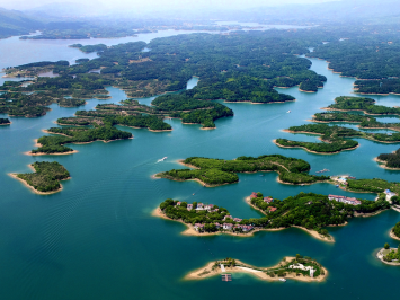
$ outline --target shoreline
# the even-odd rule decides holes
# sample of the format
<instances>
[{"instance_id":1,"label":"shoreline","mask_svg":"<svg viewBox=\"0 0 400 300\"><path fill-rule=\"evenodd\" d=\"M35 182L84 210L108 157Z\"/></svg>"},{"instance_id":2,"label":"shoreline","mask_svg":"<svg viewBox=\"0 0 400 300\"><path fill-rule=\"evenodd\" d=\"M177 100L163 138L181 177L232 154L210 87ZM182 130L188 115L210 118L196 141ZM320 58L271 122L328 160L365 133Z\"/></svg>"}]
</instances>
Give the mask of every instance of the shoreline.
<instances>
[{"instance_id":1,"label":"shoreline","mask_svg":"<svg viewBox=\"0 0 400 300\"><path fill-rule=\"evenodd\" d=\"M186 226L185 230L180 232L180 235L189 236L196 236L198 237L211 236L228 235L238 237L253 237L257 231L279 231L284 229L286 228L272 229L256 229L249 232L244 232L246 233L240 232L227 231L225 232L221 231L209 232L199 232L195 230L193 225L184 222L180 220L172 220L167 217L166 216L160 209L161 208L157 208L153 210L151 214L153 217L157 217L163 219L176 222L180 222Z\"/></svg>"},{"instance_id":2,"label":"shoreline","mask_svg":"<svg viewBox=\"0 0 400 300\"><path fill-rule=\"evenodd\" d=\"M204 266L194 270L188 273L184 276L183 280L187 281L194 280L203 280L209 277L213 277L227 272L232 273L245 273L253 275L258 278L257 279L265 281L279 281L279 279L289 279L297 281L306 282L320 282L325 281L329 273L326 268L321 265L319 265L324 274L314 277L307 276L303 275L297 276L295 272L292 272L282 277L278 276L271 277L264 272L262 272L271 269L277 268L283 265L288 261L292 261L295 257L285 256L282 261L275 265L270 267L258 267L248 264L244 263L237 259L235 259L236 264L240 264L240 266L235 266L231 267L225 266L226 272L222 272L222 270L219 266L213 270L213 268L216 262L209 262ZM260 271L256 269L262 269L263 271Z\"/></svg>"},{"instance_id":3,"label":"shoreline","mask_svg":"<svg viewBox=\"0 0 400 300\"><path fill-rule=\"evenodd\" d=\"M393 168L387 167L387 161L381 160L376 157L372 159L376 162L380 162L384 164L378 164L378 166L384 169L393 170L400 170L400 168Z\"/></svg>"},{"instance_id":4,"label":"shoreline","mask_svg":"<svg viewBox=\"0 0 400 300\"><path fill-rule=\"evenodd\" d=\"M389 234L389 235L392 239L399 240L400 240L400 238L394 235L393 230L392 232L393 229L394 228L390 229Z\"/></svg>"},{"instance_id":5,"label":"shoreline","mask_svg":"<svg viewBox=\"0 0 400 300\"><path fill-rule=\"evenodd\" d=\"M334 236L333 238L331 235L331 238L325 237L320 235L317 231L311 230L298 226L290 226L292 227L284 228L278 228L273 231L285 230L283 229L293 228L297 228L302 230L308 233L314 238L324 241L329 242L335 242ZM252 203L251 205L251 200L250 196L247 196L244 201L254 209L260 212L265 215L267 214L254 205ZM347 225L347 223L344 225L343 226Z\"/></svg>"},{"instance_id":6,"label":"shoreline","mask_svg":"<svg viewBox=\"0 0 400 300\"><path fill-rule=\"evenodd\" d=\"M13 178L18 180L19 181L25 186L30 189L33 193L40 195L49 195L57 193L62 191L63 190L63 186L61 183L62 180L67 180L71 179L71 177L65 178L60 180L60 188L59 188L56 190L48 192L41 192L37 190L32 186L28 184L26 180L18 177L18 174L14 173L9 173L8 175ZM28 165L28 167L34 171L36 174L36 171L33 166L34 165Z\"/></svg>"},{"instance_id":7,"label":"shoreline","mask_svg":"<svg viewBox=\"0 0 400 300\"><path fill-rule=\"evenodd\" d=\"M400 263L387 262L383 260L383 255L382 250L383 252L384 248L382 248L376 253L375 257L379 259L382 263L389 265L400 266ZM393 249L392 247L391 249Z\"/></svg>"},{"instance_id":8,"label":"shoreline","mask_svg":"<svg viewBox=\"0 0 400 300\"><path fill-rule=\"evenodd\" d=\"M218 128L216 127L203 127L199 129L202 130L206 130L204 131L210 130L214 130Z\"/></svg>"},{"instance_id":9,"label":"shoreline","mask_svg":"<svg viewBox=\"0 0 400 300\"><path fill-rule=\"evenodd\" d=\"M307 149L307 148L300 146L292 146L294 147L286 146L282 145L277 142L276 143L276 139L272 141L278 146L278 147L288 149L302 149L309 152L322 155L332 155L337 154L343 151L349 151L357 149L360 145L359 143L356 147L346 149L338 150L340 151L330 152L319 152Z\"/></svg>"}]
</instances>

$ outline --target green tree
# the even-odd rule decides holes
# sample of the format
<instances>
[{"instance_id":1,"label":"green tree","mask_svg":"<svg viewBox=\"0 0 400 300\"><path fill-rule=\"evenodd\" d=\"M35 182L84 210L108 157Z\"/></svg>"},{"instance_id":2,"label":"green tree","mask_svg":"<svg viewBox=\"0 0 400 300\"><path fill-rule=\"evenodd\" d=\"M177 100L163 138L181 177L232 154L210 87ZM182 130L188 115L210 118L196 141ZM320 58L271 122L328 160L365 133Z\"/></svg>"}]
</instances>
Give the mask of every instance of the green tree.
<instances>
[{"instance_id":1,"label":"green tree","mask_svg":"<svg viewBox=\"0 0 400 300\"><path fill-rule=\"evenodd\" d=\"M390 245L386 242L384 245L384 249L389 249L390 247Z\"/></svg>"}]
</instances>

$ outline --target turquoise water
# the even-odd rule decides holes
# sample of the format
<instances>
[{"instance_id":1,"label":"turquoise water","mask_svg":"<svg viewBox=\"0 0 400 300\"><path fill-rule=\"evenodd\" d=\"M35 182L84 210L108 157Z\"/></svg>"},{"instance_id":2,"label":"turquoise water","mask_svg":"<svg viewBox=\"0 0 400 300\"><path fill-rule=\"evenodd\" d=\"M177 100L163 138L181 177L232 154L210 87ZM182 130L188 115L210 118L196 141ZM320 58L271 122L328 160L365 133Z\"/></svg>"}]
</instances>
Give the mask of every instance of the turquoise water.
<instances>
[{"instance_id":1,"label":"turquoise water","mask_svg":"<svg viewBox=\"0 0 400 300\"><path fill-rule=\"evenodd\" d=\"M41 129L48 129L59 116L72 116L79 108L63 108L52 104L52 111L40 118L11 118L12 126L0 126L0 138L4 145L0 149L0 269L0 299L61 299L225 299L229 297L251 297L319 299L372 299L384 295L396 297L395 291L386 288L397 284L400 277L400 268L383 265L373 257L374 251L388 241L393 246L399 245L387 235L390 228L400 220L400 214L393 211L385 212L372 218L352 220L347 227L328 229L337 241L332 245L315 239L297 228L276 232L260 232L250 239L226 236L210 237L184 237L179 234L186 228L183 224L151 217L151 211L168 197L181 200L213 203L228 208L234 217L247 218L261 216L244 202L244 197L256 190L280 199L300 192L335 193L373 200L374 195L346 193L326 183L309 186L289 186L276 183L276 173L266 173L263 178L255 174L241 174L239 184L206 189L195 182L177 182L164 179L151 179L150 175L179 166L176 160L192 156L216 157L230 159L243 155L254 156L276 153L309 161L313 170L330 169L329 175L349 174L358 177L378 177L399 182L399 171L382 170L372 159L381 153L398 149L399 145L359 140L361 146L356 150L329 156L312 154L301 150L280 149L271 142L278 137L315 141L317 136L281 132L289 126L303 124L320 108L331 104L337 95L351 95L354 79L342 78L327 69L327 62L312 59L312 69L328 77L324 87L316 93L300 92L297 87L279 90L296 97L297 102L271 105L229 104L236 116L216 121L217 130L201 132L200 125L183 125L175 119L169 121L173 128L172 132L156 133L119 127L134 134L134 140L95 143L70 146L80 152L70 156L28 157L22 153L33 148L33 140L42 135ZM262 282L248 275L233 274L232 283L224 283L217 277L199 282L185 282L181 279L187 272L215 259L230 256L258 266L275 265L283 256L298 253L317 258L330 272L325 283L278 282L270 283ZM72 179L63 182L63 191L54 195L42 196L34 194L16 180L9 177L8 173L30 172L27 165L42 159L58 161L70 171ZM42 58L58 59L64 51L66 60L84 57L81 53L74 53L65 45L54 48L43 44L39 47ZM108 87L112 99L103 100L89 99L86 109L94 108L98 103L116 103L127 97L123 91ZM395 96L374 97L381 105L398 105L400 98ZM196 78L188 82L188 89L196 85ZM168 160L156 163L163 156L168 156ZM149 105L151 97L140 101ZM54 55L54 49L60 49L60 56ZM35 60L28 57L16 63Z\"/></svg>"}]
</instances>

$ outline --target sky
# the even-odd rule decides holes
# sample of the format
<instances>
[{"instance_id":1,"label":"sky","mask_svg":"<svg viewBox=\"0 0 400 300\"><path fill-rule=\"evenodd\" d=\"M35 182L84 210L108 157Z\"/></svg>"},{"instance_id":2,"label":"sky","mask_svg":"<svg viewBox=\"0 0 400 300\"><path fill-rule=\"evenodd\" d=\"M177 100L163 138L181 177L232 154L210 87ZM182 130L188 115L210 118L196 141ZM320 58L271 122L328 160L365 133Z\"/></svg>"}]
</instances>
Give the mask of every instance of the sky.
<instances>
[{"instance_id":1,"label":"sky","mask_svg":"<svg viewBox=\"0 0 400 300\"><path fill-rule=\"evenodd\" d=\"M180 0L99 0L38 0L34 1L30 0L0 0L0 7L10 9L24 10L43 6L52 3L68 3L70 7L74 3L84 4L98 9L98 8L109 9L136 8L140 10L172 10L193 8L196 9L202 8L225 9L242 9L266 6L277 6L294 3L318 3L332 1L334 0L249 0L194 0L196 1Z\"/></svg>"}]
</instances>

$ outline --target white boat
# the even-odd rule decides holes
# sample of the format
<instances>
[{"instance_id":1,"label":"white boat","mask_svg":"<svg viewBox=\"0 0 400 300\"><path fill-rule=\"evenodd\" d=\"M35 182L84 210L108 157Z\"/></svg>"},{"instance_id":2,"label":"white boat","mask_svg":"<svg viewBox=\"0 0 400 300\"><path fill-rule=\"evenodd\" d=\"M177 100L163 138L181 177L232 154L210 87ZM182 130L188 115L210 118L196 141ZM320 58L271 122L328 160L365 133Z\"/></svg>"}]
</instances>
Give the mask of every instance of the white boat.
<instances>
[{"instance_id":1,"label":"white boat","mask_svg":"<svg viewBox=\"0 0 400 300\"><path fill-rule=\"evenodd\" d=\"M286 282L286 279L280 278L279 281Z\"/></svg>"},{"instance_id":2,"label":"white boat","mask_svg":"<svg viewBox=\"0 0 400 300\"><path fill-rule=\"evenodd\" d=\"M159 162L163 161L169 157L163 157L163 158L158 160L157 162Z\"/></svg>"},{"instance_id":3,"label":"white boat","mask_svg":"<svg viewBox=\"0 0 400 300\"><path fill-rule=\"evenodd\" d=\"M287 113L291 113L290 109L288 112L287 110Z\"/></svg>"}]
</instances>

